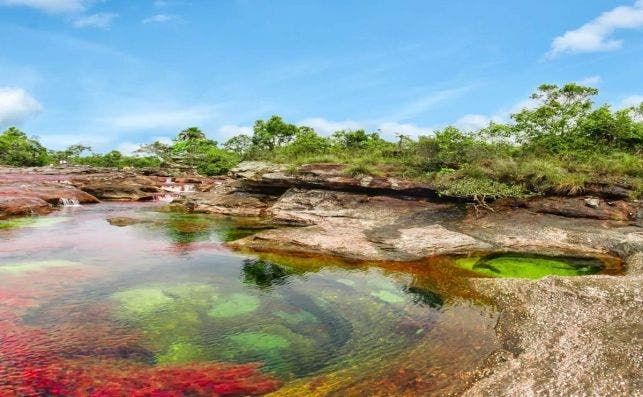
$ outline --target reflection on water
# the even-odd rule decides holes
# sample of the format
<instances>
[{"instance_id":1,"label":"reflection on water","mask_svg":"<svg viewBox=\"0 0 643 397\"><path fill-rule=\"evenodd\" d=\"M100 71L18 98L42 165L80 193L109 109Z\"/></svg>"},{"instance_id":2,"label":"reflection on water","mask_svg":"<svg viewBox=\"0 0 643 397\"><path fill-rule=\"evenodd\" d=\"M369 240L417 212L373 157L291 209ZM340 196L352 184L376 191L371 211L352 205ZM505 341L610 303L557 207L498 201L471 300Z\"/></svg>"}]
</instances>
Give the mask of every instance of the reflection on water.
<instances>
[{"instance_id":1,"label":"reflection on water","mask_svg":"<svg viewBox=\"0 0 643 397\"><path fill-rule=\"evenodd\" d=\"M452 265L450 258L439 258L413 263L346 263L333 258L280 256L275 254L243 255L232 252L221 243L246 235L265 225L214 217L160 212L153 204L99 204L36 221L19 221L0 229L0 395L70 395L72 390L89 395L244 395L272 393L287 395L419 395L461 392L483 359L499 346L492 330L497 315L466 288L465 270ZM107 218L121 219L123 227L111 226Z\"/></svg>"}]
</instances>

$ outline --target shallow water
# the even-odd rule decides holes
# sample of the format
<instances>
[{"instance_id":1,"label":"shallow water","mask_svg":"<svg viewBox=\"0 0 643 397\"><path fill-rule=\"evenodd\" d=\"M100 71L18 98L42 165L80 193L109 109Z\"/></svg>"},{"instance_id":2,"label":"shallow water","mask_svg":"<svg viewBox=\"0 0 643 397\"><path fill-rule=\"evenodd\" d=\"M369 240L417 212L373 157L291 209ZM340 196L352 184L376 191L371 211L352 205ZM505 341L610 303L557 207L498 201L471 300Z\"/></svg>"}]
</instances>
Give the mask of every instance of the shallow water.
<instances>
[{"instance_id":1,"label":"shallow water","mask_svg":"<svg viewBox=\"0 0 643 397\"><path fill-rule=\"evenodd\" d=\"M101 204L92 206L70 207L46 217L0 223L0 395L247 395L273 392L277 395L424 395L462 392L484 359L500 346L492 330L498 314L467 288L466 277L486 275L478 273L469 258L435 258L413 263L347 263L333 258L238 254L221 243L248 235L265 226L252 220L237 221L219 217L166 213L154 204ZM121 228L113 218L130 218Z\"/></svg>"}]
</instances>

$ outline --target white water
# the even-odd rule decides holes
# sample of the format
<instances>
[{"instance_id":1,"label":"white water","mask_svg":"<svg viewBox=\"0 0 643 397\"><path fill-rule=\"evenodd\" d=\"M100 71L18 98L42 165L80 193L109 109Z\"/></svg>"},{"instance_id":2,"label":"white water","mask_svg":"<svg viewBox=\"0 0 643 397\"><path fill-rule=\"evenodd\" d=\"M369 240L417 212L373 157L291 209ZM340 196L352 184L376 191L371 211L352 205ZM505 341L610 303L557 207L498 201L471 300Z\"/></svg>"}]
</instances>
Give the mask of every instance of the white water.
<instances>
[{"instance_id":1,"label":"white water","mask_svg":"<svg viewBox=\"0 0 643 397\"><path fill-rule=\"evenodd\" d=\"M160 201L170 203L174 200L175 196L171 194L167 194L163 195L159 195L154 197L155 202L156 201Z\"/></svg>"},{"instance_id":2,"label":"white water","mask_svg":"<svg viewBox=\"0 0 643 397\"><path fill-rule=\"evenodd\" d=\"M65 207L73 207L80 206L79 200L74 198L60 198L59 201L60 205L61 205Z\"/></svg>"},{"instance_id":3,"label":"white water","mask_svg":"<svg viewBox=\"0 0 643 397\"><path fill-rule=\"evenodd\" d=\"M189 193L194 192L196 191L195 186L194 184L185 184L181 185L177 184L167 184L162 186L162 189L169 192L176 193Z\"/></svg>"}]
</instances>

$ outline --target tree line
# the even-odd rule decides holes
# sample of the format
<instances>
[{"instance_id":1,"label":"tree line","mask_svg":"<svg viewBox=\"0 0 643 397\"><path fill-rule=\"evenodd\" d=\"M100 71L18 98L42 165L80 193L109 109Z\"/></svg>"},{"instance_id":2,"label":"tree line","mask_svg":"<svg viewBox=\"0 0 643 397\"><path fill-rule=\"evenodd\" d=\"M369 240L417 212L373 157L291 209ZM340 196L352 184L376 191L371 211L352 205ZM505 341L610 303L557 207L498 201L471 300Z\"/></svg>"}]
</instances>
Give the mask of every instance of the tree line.
<instances>
[{"instance_id":1,"label":"tree line","mask_svg":"<svg viewBox=\"0 0 643 397\"><path fill-rule=\"evenodd\" d=\"M370 132L362 129L337 131L329 136L322 136L311 128L288 123L278 116L256 121L251 135L239 134L220 145L195 126L182 131L168 144L157 141L143 145L131 156L126 156L117 151L101 154L92 153L88 146L74 145L62 151L47 150L36 139L13 127L0 134L0 163L17 166L37 166L64 161L68 163L110 167L161 167L195 171L203 175L218 175L226 172L242 160L263 160L297 165L307 163L331 162L347 164L346 173L351 175L366 174L373 175L384 174L424 180L433 184L444 194L467 197L498 198L553 192L571 194L581 191L586 184L598 181L626 185L640 197L643 186L643 104L625 109L613 110L608 104L596 106L592 99L599 92L594 88L571 83L562 86L543 84L531 97L534 105L515 112L507 123L493 122L477 131L463 131L451 125L424 136L413 137L399 133L395 142L384 139L378 131Z\"/></svg>"}]
</instances>

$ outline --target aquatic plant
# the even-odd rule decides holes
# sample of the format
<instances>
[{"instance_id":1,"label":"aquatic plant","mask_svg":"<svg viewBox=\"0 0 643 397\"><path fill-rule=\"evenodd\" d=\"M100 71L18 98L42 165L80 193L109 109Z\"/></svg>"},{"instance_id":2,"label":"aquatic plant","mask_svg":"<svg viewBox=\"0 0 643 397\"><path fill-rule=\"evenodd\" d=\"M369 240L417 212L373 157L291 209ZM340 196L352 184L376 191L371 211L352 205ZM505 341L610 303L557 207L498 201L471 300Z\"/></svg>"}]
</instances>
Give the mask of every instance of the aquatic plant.
<instances>
[{"instance_id":1,"label":"aquatic plant","mask_svg":"<svg viewBox=\"0 0 643 397\"><path fill-rule=\"evenodd\" d=\"M232 294L232 295L224 301L215 305L208 311L208 315L214 318L222 318L233 317L246 314L253 312L259 308L260 304L259 298L251 295L240 293Z\"/></svg>"},{"instance_id":2,"label":"aquatic plant","mask_svg":"<svg viewBox=\"0 0 643 397\"><path fill-rule=\"evenodd\" d=\"M17 275L17 274L35 272L41 271L53 268L68 267L76 267L83 266L82 263L64 260L46 260L42 261L35 261L4 264L0 265L0 274L5 273Z\"/></svg>"},{"instance_id":3,"label":"aquatic plant","mask_svg":"<svg viewBox=\"0 0 643 397\"><path fill-rule=\"evenodd\" d=\"M121 305L121 309L129 315L135 315L148 314L172 303L174 299L166 294L161 288L137 288L116 293L113 295L113 299L117 300Z\"/></svg>"},{"instance_id":4,"label":"aquatic plant","mask_svg":"<svg viewBox=\"0 0 643 397\"><path fill-rule=\"evenodd\" d=\"M493 277L503 277L526 278L536 279L551 275L564 276L574 276L594 274L600 271L602 267L601 261L589 258L553 257L549 256L507 253L509 254L494 254L486 256L482 258L460 258L455 260L456 265L480 274Z\"/></svg>"},{"instance_id":5,"label":"aquatic plant","mask_svg":"<svg viewBox=\"0 0 643 397\"><path fill-rule=\"evenodd\" d=\"M44 228L53 226L66 221L70 219L69 217L53 216L45 217L40 216L38 217L21 217L3 220L0 220L0 230L5 229L19 228L23 227L36 228Z\"/></svg>"},{"instance_id":6,"label":"aquatic plant","mask_svg":"<svg viewBox=\"0 0 643 397\"><path fill-rule=\"evenodd\" d=\"M282 310L275 312L275 316L281 319L287 323L292 325L304 323L318 323L319 319L313 314L307 311L303 310L298 310L294 312L287 312Z\"/></svg>"}]
</instances>

